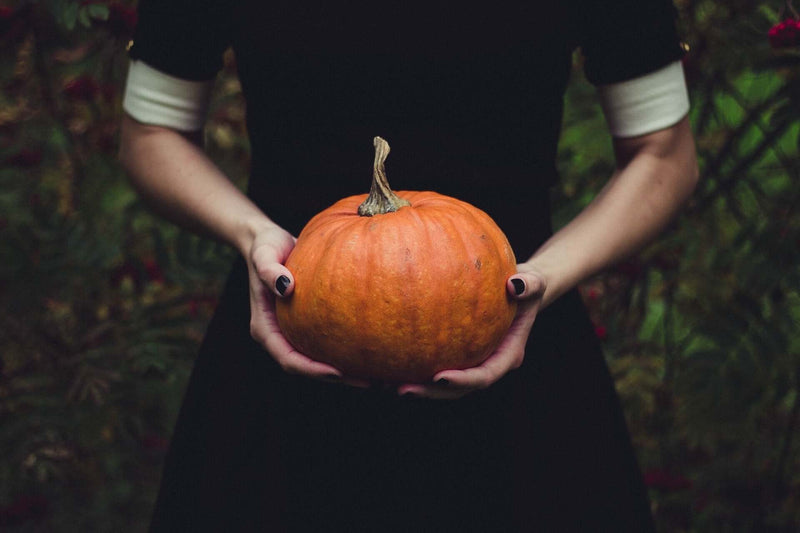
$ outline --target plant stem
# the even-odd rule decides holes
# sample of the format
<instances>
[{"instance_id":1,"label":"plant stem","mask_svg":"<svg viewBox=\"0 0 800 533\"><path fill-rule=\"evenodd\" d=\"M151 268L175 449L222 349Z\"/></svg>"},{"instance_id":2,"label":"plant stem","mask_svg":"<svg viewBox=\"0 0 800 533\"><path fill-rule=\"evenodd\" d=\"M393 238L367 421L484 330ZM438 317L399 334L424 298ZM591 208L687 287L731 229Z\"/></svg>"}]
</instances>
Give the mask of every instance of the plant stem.
<instances>
[{"instance_id":1,"label":"plant stem","mask_svg":"<svg viewBox=\"0 0 800 533\"><path fill-rule=\"evenodd\" d=\"M373 170L373 178L369 195L365 201L358 207L358 215L369 217L380 214L384 214L396 211L402 207L411 205L408 201L399 197L390 189L385 171L385 162L390 150L388 143L380 137L376 136L373 141L375 149L375 156Z\"/></svg>"}]
</instances>

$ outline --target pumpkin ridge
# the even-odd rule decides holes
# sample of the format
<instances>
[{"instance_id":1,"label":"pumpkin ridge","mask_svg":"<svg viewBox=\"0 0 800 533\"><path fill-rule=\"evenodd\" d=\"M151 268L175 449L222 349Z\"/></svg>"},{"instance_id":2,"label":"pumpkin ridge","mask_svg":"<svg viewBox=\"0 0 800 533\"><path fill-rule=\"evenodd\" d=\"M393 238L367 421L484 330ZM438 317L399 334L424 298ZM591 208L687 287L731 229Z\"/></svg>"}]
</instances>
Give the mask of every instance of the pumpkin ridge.
<instances>
[{"instance_id":1,"label":"pumpkin ridge","mask_svg":"<svg viewBox=\"0 0 800 533\"><path fill-rule=\"evenodd\" d=\"M475 277L480 278L473 269L471 260L474 255L473 247L464 235L472 229L468 227L461 227L455 219L452 213L446 212L442 215L450 227L449 235L451 235L455 242L448 243L448 250L459 248L452 255L461 259L454 266L461 269L461 283L472 285ZM480 325L474 323L476 310L479 306L479 293L470 286L470 290L459 290L456 298L463 307L459 316L460 322L455 324L454 332L460 338L474 338L474 334L479 334L476 330Z\"/></svg>"},{"instance_id":2,"label":"pumpkin ridge","mask_svg":"<svg viewBox=\"0 0 800 533\"><path fill-rule=\"evenodd\" d=\"M468 300L470 306L469 313L473 326L472 330L468 332L468 336L472 339L479 335L476 328L484 326L481 315L485 310L484 306L480 304L488 299L495 302L497 298L496 292L501 288L495 285L497 275L494 251L481 242L477 243L471 241L470 237L479 239L478 235L484 231L485 224L469 210L465 208L463 204L459 203L459 208L462 216L467 215L468 226L461 231L456 233L460 238L463 249L463 256L465 257L469 276L487 280L490 285L485 287L483 283L476 283L477 286L482 287L483 291L475 291ZM456 225L454 213L448 213L448 218ZM473 260L481 261L480 269L474 265Z\"/></svg>"},{"instance_id":3,"label":"pumpkin ridge","mask_svg":"<svg viewBox=\"0 0 800 533\"><path fill-rule=\"evenodd\" d=\"M505 287L508 277L516 272L516 259L510 245L501 230L487 213L459 200L463 213L474 222L476 230L487 237L480 240L486 258L490 260L488 264L482 264L481 268L485 268L491 271L488 276L493 279L497 279L498 285L497 292L489 295L490 299L496 298L497 305L502 305L506 302L512 301L507 294ZM487 314L485 307L483 311L486 320L492 323L503 321L501 315L493 314ZM488 349L487 356L494 350L502 339L501 335ZM508 327L513 320L513 316L504 326ZM482 302L486 301L484 297L480 297L477 301Z\"/></svg>"},{"instance_id":4,"label":"pumpkin ridge","mask_svg":"<svg viewBox=\"0 0 800 533\"><path fill-rule=\"evenodd\" d=\"M375 247L394 251L390 253L379 253L372 256L374 264L367 270L378 274L381 296L377 305L370 313L385 326L379 336L380 340L388 340L389 344L397 347L394 354L381 354L392 360L395 369L406 369L413 361L408 349L415 342L411 336L418 321L419 309L411 304L421 289L416 257L420 244L414 240L406 229L407 223L404 219L414 215L413 210L406 210L402 215L399 210L396 214L397 218L390 223L382 224L378 230L379 234L375 236ZM406 260L407 256L413 260L410 269ZM408 250L410 255L406 256L402 250Z\"/></svg>"},{"instance_id":5,"label":"pumpkin ridge","mask_svg":"<svg viewBox=\"0 0 800 533\"><path fill-rule=\"evenodd\" d=\"M324 265L320 273L324 277L331 277L327 293L319 295L319 299L325 301L326 308L321 319L332 332L332 337L328 343L328 352L339 353L350 340L341 336L343 331L351 331L359 329L360 324L366 323L361 311L366 307L363 301L365 296L363 284L365 280L359 274L360 268L353 268L354 265L363 266L365 258L369 258L370 254L359 244L365 241L363 225L359 223L359 219L347 219L339 218L334 232L328 240L329 248ZM370 294L367 290L366 297Z\"/></svg>"},{"instance_id":6,"label":"pumpkin ridge","mask_svg":"<svg viewBox=\"0 0 800 533\"><path fill-rule=\"evenodd\" d=\"M516 259L510 246L500 228L496 225L491 217L484 211L469 205L464 202L459 200L461 207L463 213L475 221L477 227L481 228L483 234L492 233L488 235L486 241L491 244L494 249L496 257L501 258L512 258L516 268ZM511 256L508 255L510 250Z\"/></svg>"},{"instance_id":7,"label":"pumpkin ridge","mask_svg":"<svg viewBox=\"0 0 800 533\"><path fill-rule=\"evenodd\" d=\"M510 259L513 266L513 271L510 275L516 272L516 259L510 245L505 239L499 241L500 237L504 237L500 229L487 224L485 219L482 228L487 236L486 240L490 246L494 249L495 255L499 261L506 259ZM483 217L487 219L490 217L486 214L482 213Z\"/></svg>"}]
</instances>

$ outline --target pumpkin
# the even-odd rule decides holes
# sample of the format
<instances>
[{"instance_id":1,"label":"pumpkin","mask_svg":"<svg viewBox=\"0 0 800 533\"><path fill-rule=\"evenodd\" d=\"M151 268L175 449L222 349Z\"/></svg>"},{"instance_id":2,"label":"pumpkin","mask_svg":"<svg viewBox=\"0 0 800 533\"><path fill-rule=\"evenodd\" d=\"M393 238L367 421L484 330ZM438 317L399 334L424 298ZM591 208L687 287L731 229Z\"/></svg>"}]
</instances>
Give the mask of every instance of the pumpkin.
<instances>
[{"instance_id":1,"label":"pumpkin","mask_svg":"<svg viewBox=\"0 0 800 533\"><path fill-rule=\"evenodd\" d=\"M463 201L433 192L391 191L383 166L390 149L386 141L376 136L372 187L369 194L344 198L311 219L302 231L285 265L295 277L295 289L289 297L276 300L276 314L282 333L297 350L316 360L330 364L347 375L388 382L428 382L436 372L446 369L461 369L479 365L493 352L507 331L516 313L516 303L506 292L507 278L516 272L516 259L505 235L486 213Z\"/></svg>"}]
</instances>

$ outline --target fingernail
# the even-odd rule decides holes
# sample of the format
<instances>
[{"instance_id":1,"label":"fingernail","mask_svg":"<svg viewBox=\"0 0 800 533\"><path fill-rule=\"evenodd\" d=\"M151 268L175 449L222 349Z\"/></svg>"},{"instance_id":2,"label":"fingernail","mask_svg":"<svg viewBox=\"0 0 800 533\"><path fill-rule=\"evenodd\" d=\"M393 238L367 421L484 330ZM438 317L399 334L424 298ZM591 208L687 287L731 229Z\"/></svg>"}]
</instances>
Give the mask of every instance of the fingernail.
<instances>
[{"instance_id":1,"label":"fingernail","mask_svg":"<svg viewBox=\"0 0 800 533\"><path fill-rule=\"evenodd\" d=\"M525 291L525 284L523 280L518 278L514 278L512 279L511 280L513 287L514 285L515 294L519 296L520 295Z\"/></svg>"},{"instance_id":2,"label":"fingernail","mask_svg":"<svg viewBox=\"0 0 800 533\"><path fill-rule=\"evenodd\" d=\"M330 382L336 382L341 381L342 377L340 375L336 374L328 374L323 376L323 379Z\"/></svg>"},{"instance_id":3,"label":"fingernail","mask_svg":"<svg viewBox=\"0 0 800 533\"><path fill-rule=\"evenodd\" d=\"M439 385L446 386L450 384L449 380L445 378L441 378L437 380L436 379L436 384Z\"/></svg>"},{"instance_id":4,"label":"fingernail","mask_svg":"<svg viewBox=\"0 0 800 533\"><path fill-rule=\"evenodd\" d=\"M276 288L280 295L284 295L285 292L291 283L291 281L286 275L280 275L277 279L275 284Z\"/></svg>"}]
</instances>

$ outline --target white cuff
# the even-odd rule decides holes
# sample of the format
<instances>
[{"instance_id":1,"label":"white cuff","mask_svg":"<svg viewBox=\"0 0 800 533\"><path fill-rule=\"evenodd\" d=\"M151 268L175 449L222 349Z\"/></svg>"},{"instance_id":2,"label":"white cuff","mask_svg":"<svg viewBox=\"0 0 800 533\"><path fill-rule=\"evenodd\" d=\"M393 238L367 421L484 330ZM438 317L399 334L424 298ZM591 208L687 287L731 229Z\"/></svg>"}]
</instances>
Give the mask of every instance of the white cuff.
<instances>
[{"instance_id":1,"label":"white cuff","mask_svg":"<svg viewBox=\"0 0 800 533\"><path fill-rule=\"evenodd\" d=\"M145 124L162 126L182 131L197 131L203 127L214 83L214 80L204 81L189 81L166 74L149 66L140 60L131 61L123 100L123 109L136 120Z\"/></svg>"},{"instance_id":2,"label":"white cuff","mask_svg":"<svg viewBox=\"0 0 800 533\"><path fill-rule=\"evenodd\" d=\"M601 104L611 133L614 137L632 137L654 132L673 125L685 116L689 110L689 98L681 61L676 61L659 70L634 79L598 87Z\"/></svg>"}]
</instances>

